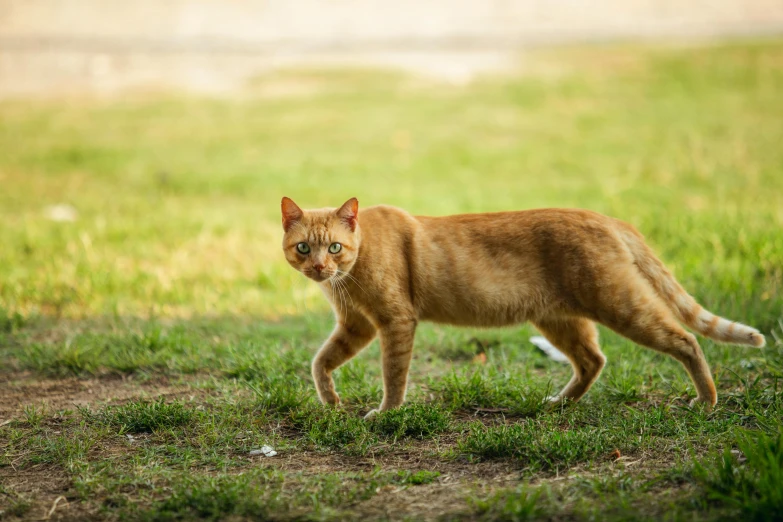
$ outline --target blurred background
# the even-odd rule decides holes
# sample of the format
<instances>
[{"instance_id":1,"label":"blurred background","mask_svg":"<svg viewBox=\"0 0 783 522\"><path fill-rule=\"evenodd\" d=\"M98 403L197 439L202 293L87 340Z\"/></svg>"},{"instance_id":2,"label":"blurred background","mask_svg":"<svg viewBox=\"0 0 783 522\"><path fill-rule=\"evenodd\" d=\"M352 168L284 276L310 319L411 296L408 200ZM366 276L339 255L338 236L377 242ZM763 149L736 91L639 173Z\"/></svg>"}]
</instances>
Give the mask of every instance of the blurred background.
<instances>
[{"instance_id":1,"label":"blurred background","mask_svg":"<svg viewBox=\"0 0 783 522\"><path fill-rule=\"evenodd\" d=\"M632 40L659 42L684 41L779 33L783 27L783 3L776 0L733 0L681 2L670 0L497 0L485 2L466 0L392 0L139 0L132 2L89 0L4 0L0 6L0 94L51 94L88 91L109 92L128 86L174 86L197 91L223 92L262 72L295 64L324 65L344 64L391 65L462 83L480 71L506 69L514 63L517 53L532 46Z\"/></svg>"},{"instance_id":2,"label":"blurred background","mask_svg":"<svg viewBox=\"0 0 783 522\"><path fill-rule=\"evenodd\" d=\"M132 2L77 0L5 0L0 3L0 306L5 321L36 315L78 319L111 316L249 315L271 319L325 309L319 290L287 266L280 250L279 201L285 194L304 207L335 206L356 195L362 205L396 204L421 215L555 206L591 208L634 223L699 299L720 313L770 330L780 318L783 271L783 146L783 2L771 0L674 1L670 0L500 0L491 2L386 0L140 0Z\"/></svg>"}]
</instances>

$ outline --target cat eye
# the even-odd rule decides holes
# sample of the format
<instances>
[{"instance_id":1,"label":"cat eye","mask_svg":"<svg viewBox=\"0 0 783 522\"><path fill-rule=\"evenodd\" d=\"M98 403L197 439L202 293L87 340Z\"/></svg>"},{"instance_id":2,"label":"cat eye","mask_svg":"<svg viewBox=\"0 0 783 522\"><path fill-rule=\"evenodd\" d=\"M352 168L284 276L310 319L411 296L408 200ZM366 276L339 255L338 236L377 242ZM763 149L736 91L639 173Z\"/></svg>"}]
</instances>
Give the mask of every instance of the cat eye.
<instances>
[{"instance_id":1,"label":"cat eye","mask_svg":"<svg viewBox=\"0 0 783 522\"><path fill-rule=\"evenodd\" d=\"M336 254L340 252L343 246L339 243L332 243L329 247L329 252L333 254Z\"/></svg>"},{"instance_id":2,"label":"cat eye","mask_svg":"<svg viewBox=\"0 0 783 522\"><path fill-rule=\"evenodd\" d=\"M299 253L307 255L310 251L310 248L308 244L304 242L301 242L296 245L296 247Z\"/></svg>"}]
</instances>

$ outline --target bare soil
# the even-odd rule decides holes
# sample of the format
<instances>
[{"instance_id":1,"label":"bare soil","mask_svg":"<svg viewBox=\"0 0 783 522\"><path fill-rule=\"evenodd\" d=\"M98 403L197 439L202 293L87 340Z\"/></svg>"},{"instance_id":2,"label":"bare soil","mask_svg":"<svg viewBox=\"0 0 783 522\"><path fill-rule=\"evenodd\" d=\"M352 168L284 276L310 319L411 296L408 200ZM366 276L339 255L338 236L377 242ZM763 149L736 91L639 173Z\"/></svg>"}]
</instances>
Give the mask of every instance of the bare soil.
<instances>
[{"instance_id":1,"label":"bare soil","mask_svg":"<svg viewBox=\"0 0 783 522\"><path fill-rule=\"evenodd\" d=\"M25 407L33 406L38 407L44 406L48 411L53 412L83 406L126 402L133 399L162 397L169 398L182 397L195 392L186 384L172 384L168 378L161 377L150 380L140 380L132 376L85 379L72 378L56 379L39 378L28 372L18 372L7 374L0 374L0 425L22 415Z\"/></svg>"}]
</instances>

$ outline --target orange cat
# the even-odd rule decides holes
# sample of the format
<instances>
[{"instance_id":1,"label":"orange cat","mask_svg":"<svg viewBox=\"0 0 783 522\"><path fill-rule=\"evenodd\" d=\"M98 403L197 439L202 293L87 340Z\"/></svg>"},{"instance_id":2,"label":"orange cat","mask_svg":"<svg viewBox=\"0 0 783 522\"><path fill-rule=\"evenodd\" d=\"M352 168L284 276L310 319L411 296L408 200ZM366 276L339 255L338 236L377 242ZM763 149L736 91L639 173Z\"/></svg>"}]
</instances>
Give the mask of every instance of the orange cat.
<instances>
[{"instance_id":1,"label":"orange cat","mask_svg":"<svg viewBox=\"0 0 783 522\"><path fill-rule=\"evenodd\" d=\"M756 329L718 317L704 309L681 287L632 226L615 219L586 210L548 209L439 217L418 217L391 206L374 206L360 211L354 197L337 209L301 210L290 198L282 198L283 246L286 258L293 267L320 284L336 314L337 326L313 360L312 372L319 398L326 404L339 404L331 374L379 335L381 344L384 394L380 412L400 406L404 400L416 326L421 321L488 327L512 325L530 321L570 360L575 374L562 391L549 400L579 400L596 380L607 360L599 348L596 321L640 344L673 356L685 366L697 390L696 403L716 404L716 392L708 365L694 335L686 331L679 322L717 341L762 347L766 340Z\"/></svg>"}]
</instances>

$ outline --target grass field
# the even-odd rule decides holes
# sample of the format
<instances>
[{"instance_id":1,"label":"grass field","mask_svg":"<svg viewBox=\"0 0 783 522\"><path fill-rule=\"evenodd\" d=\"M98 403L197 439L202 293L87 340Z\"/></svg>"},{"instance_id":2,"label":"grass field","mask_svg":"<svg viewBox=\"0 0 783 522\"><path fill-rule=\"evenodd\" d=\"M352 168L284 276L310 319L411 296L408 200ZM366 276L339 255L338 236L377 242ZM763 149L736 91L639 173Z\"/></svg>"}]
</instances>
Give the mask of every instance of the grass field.
<instances>
[{"instance_id":1,"label":"grass field","mask_svg":"<svg viewBox=\"0 0 783 522\"><path fill-rule=\"evenodd\" d=\"M765 42L700 48L604 48L540 51L525 58L518 73L455 87L384 71L290 71L262 77L234 100L140 94L117 99L15 100L0 103L0 519L219 520L529 520L782 520L783 502L783 42ZM678 363L601 330L608 368L582 403L546 411L540 399L570 378L570 368L545 358L529 343L532 327L479 331L424 324L418 331L407 406L365 423L360 416L381 401L378 342L335 374L345 410L326 410L316 402L308 362L332 327L330 313L317 287L286 265L280 247L279 201L284 194L309 207L338 205L353 195L364 205L391 203L423 215L554 206L591 208L634 223L700 303L719 314L761 328L769 342L763 351L701 342L715 376L720 402L712 412L686 407L695 390ZM72 205L75 221L52 221L50 206ZM250 453L266 444L279 452L273 458Z\"/></svg>"}]
</instances>

